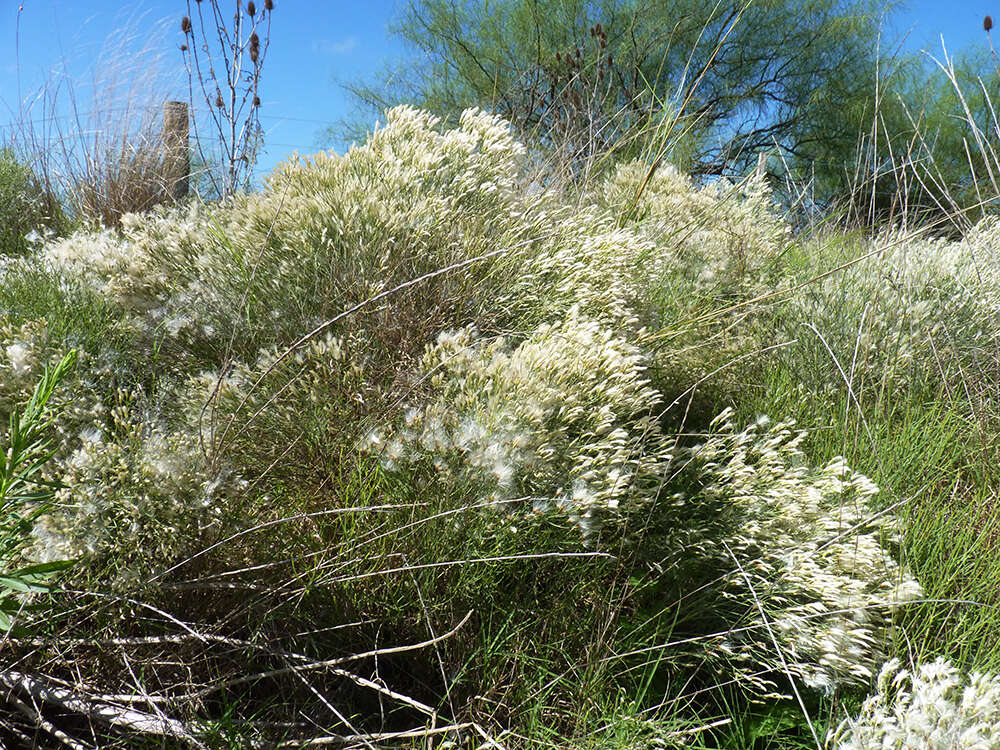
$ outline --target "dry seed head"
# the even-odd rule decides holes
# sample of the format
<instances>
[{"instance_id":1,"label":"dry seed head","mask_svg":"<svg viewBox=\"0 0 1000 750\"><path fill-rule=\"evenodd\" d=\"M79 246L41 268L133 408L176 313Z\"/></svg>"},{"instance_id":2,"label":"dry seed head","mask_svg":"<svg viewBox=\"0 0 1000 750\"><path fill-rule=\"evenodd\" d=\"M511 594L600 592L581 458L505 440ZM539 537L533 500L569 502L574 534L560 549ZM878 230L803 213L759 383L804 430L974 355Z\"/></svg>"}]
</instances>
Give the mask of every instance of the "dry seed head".
<instances>
[{"instance_id":1,"label":"dry seed head","mask_svg":"<svg viewBox=\"0 0 1000 750\"><path fill-rule=\"evenodd\" d=\"M215 106L219 108L223 108L224 107L224 103L222 98L221 93L217 93L216 101L215 102Z\"/></svg>"},{"instance_id":2,"label":"dry seed head","mask_svg":"<svg viewBox=\"0 0 1000 750\"><path fill-rule=\"evenodd\" d=\"M182 19L181 24L182 32L186 34L191 33L192 29L192 25L189 17L185 15Z\"/></svg>"},{"instance_id":3,"label":"dry seed head","mask_svg":"<svg viewBox=\"0 0 1000 750\"><path fill-rule=\"evenodd\" d=\"M253 99L253 106L258 107L260 106L261 102L259 96L255 95Z\"/></svg>"},{"instance_id":4,"label":"dry seed head","mask_svg":"<svg viewBox=\"0 0 1000 750\"><path fill-rule=\"evenodd\" d=\"M992 29L993 25L993 21L990 15L986 15L983 22L983 27L986 32L988 32Z\"/></svg>"},{"instance_id":5,"label":"dry seed head","mask_svg":"<svg viewBox=\"0 0 1000 750\"><path fill-rule=\"evenodd\" d=\"M257 34L253 33L250 38L250 43L249 52L251 60L255 63L258 61L259 53L259 38Z\"/></svg>"},{"instance_id":6,"label":"dry seed head","mask_svg":"<svg viewBox=\"0 0 1000 750\"><path fill-rule=\"evenodd\" d=\"M253 0L250 0L247 5L247 12L249 16L253 17L256 12L256 8Z\"/></svg>"},{"instance_id":7,"label":"dry seed head","mask_svg":"<svg viewBox=\"0 0 1000 750\"><path fill-rule=\"evenodd\" d=\"M186 44L182 44L180 47L180 49L182 52L186 52L188 50L188 46Z\"/></svg>"},{"instance_id":8,"label":"dry seed head","mask_svg":"<svg viewBox=\"0 0 1000 750\"><path fill-rule=\"evenodd\" d=\"M265 0L264 5L265 9L269 11L273 11L274 7L274 5L273 0Z\"/></svg>"}]
</instances>

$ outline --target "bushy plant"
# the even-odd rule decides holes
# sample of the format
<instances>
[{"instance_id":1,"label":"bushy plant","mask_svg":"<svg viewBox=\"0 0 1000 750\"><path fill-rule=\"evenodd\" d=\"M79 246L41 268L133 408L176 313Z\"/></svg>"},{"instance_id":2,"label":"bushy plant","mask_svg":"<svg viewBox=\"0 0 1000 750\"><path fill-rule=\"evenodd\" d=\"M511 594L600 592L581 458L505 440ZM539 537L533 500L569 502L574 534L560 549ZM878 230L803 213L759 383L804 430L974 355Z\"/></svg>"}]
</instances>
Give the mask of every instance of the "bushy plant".
<instances>
[{"instance_id":1,"label":"bushy plant","mask_svg":"<svg viewBox=\"0 0 1000 750\"><path fill-rule=\"evenodd\" d=\"M45 189L29 166L18 158L12 149L0 147L0 256L22 255L41 241L44 236L62 227L62 213L57 199Z\"/></svg>"},{"instance_id":2,"label":"bushy plant","mask_svg":"<svg viewBox=\"0 0 1000 750\"><path fill-rule=\"evenodd\" d=\"M735 429L728 412L722 413L703 442L689 449L690 465L704 499L734 519L729 534L714 534L699 543L701 554L714 557L728 573L724 596L744 607L743 624L721 647L751 682L768 687L760 672L762 664L827 694L839 686L865 684L886 656L894 611L905 602L921 597L921 587L891 554L899 539L895 517L876 514L870 500L879 490L870 479L851 470L840 457L818 467L810 466L800 445L807 435L788 423L770 423L764 418L742 430Z\"/></svg>"},{"instance_id":3,"label":"bushy plant","mask_svg":"<svg viewBox=\"0 0 1000 750\"><path fill-rule=\"evenodd\" d=\"M754 291L760 290L765 275L791 240L790 227L781 215L763 174L755 171L747 179L734 183L722 180L699 186L669 163L654 168L640 160L619 165L599 186L595 200L614 214L622 225L632 227L644 237L655 241L658 251L647 258L652 267L650 276L660 283L689 283L689 292L699 295Z\"/></svg>"},{"instance_id":4,"label":"bushy plant","mask_svg":"<svg viewBox=\"0 0 1000 750\"><path fill-rule=\"evenodd\" d=\"M410 408L399 428L369 434L367 445L381 454L386 469L399 470L414 461L429 461L439 473L483 486L483 500L519 517L532 513L561 516L577 527L588 545L604 521L616 515L623 503L631 513L655 500L670 461L670 439L661 433L655 417L660 398L647 379L645 357L636 346L572 306L564 318L541 326L521 341L511 342L502 337L479 342L471 331L443 332L422 363L434 392L429 404Z\"/></svg>"},{"instance_id":5,"label":"bushy plant","mask_svg":"<svg viewBox=\"0 0 1000 750\"><path fill-rule=\"evenodd\" d=\"M917 665L910 669L902 668L898 659L887 662L879 674L875 693L865 700L859 712L845 720L831 734L826 744L839 750L901 750L918 747L951 750L962 748L992 748L1000 745L1000 678L993 674L978 672L965 674L948 660L938 659L933 662Z\"/></svg>"},{"instance_id":6,"label":"bushy plant","mask_svg":"<svg viewBox=\"0 0 1000 750\"><path fill-rule=\"evenodd\" d=\"M10 137L18 152L30 155L31 165L46 189L58 195L73 225L117 227L125 213L147 210L170 197L164 165L161 131L164 92L176 91L179 82L173 65L163 66L166 26L162 23L154 26L135 20L111 31L95 58L82 67L77 60L61 59L38 89L25 93L15 121L9 126ZM51 116L56 111L70 116Z\"/></svg>"},{"instance_id":7,"label":"bushy plant","mask_svg":"<svg viewBox=\"0 0 1000 750\"><path fill-rule=\"evenodd\" d=\"M850 254L816 254L822 264L848 264L845 268L809 284L792 297L762 311L757 320L764 344L798 340L786 353L790 370L808 390L852 390L858 400L917 389L932 392L937 389L966 391L976 409L993 400L995 357L991 350L997 327L998 283L994 224L987 219L961 240L922 238L892 232L876 238L872 244L849 249L860 256L852 259ZM779 282L786 287L799 283L802 277L791 276Z\"/></svg>"},{"instance_id":8,"label":"bushy plant","mask_svg":"<svg viewBox=\"0 0 1000 750\"><path fill-rule=\"evenodd\" d=\"M646 183L642 165L623 168L598 190L570 200L557 190L525 185L525 150L496 117L469 110L451 130L424 112L399 107L366 143L347 153L282 164L259 193L123 217L121 232L84 231L48 244L5 274L16 282L0 313L0 413L18 404L74 325L59 305L24 304L34 283L102 311L106 335L89 334L54 428L61 441L46 476L61 483L52 512L35 524L32 554L41 561L77 555L91 585L126 587L146 581L167 608L178 591L208 592L179 600L192 617L263 633L288 616L310 633L316 619L365 623L349 641L361 651L388 636L411 639L415 629L462 621L474 608L476 635L464 634L415 669L386 667L411 685L413 673L435 675L414 689L472 705L484 694L529 696L545 662L552 705L544 719L567 727L585 675L611 694L640 680L667 681L696 664L700 690L735 679L745 697L785 694L793 683L819 693L866 682L887 651L894 611L921 591L897 557L892 517L870 520L875 485L840 461L813 462L802 447L803 435L787 422L743 426L716 402L713 425L677 415L669 397L689 386L670 378L678 363L696 361L680 311L691 310L691 297L742 299L775 283L770 274L789 238L762 182L700 188L667 168ZM674 631L690 637L636 679L621 665L634 640L658 641ZM334 641L287 636L289 651L317 653L351 647ZM760 332L732 315L725 322L744 343ZM521 655L515 667L502 666L500 642ZM195 715L212 707L196 700L183 706ZM45 270L29 280L25 262Z\"/></svg>"}]
</instances>

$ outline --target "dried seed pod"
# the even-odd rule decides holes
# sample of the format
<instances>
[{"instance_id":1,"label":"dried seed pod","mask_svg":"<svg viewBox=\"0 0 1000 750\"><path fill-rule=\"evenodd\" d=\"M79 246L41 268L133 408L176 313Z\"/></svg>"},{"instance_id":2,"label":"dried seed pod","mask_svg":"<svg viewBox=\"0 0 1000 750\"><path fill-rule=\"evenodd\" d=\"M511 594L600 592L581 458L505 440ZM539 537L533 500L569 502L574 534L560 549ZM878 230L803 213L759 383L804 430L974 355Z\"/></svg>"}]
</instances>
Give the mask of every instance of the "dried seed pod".
<instances>
[{"instance_id":1,"label":"dried seed pod","mask_svg":"<svg viewBox=\"0 0 1000 750\"><path fill-rule=\"evenodd\" d=\"M606 48L607 46L606 38L602 37L601 36L600 42L600 46L602 50Z\"/></svg>"},{"instance_id":2,"label":"dried seed pod","mask_svg":"<svg viewBox=\"0 0 1000 750\"><path fill-rule=\"evenodd\" d=\"M261 101L259 97L260 96L255 95L253 99L253 106L258 107L261 105Z\"/></svg>"},{"instance_id":3,"label":"dried seed pod","mask_svg":"<svg viewBox=\"0 0 1000 750\"><path fill-rule=\"evenodd\" d=\"M183 16L181 23L181 28L183 33L188 34L192 32L192 26L190 18L187 16Z\"/></svg>"},{"instance_id":4,"label":"dried seed pod","mask_svg":"<svg viewBox=\"0 0 1000 750\"><path fill-rule=\"evenodd\" d=\"M220 109L224 107L224 103L220 92L218 92L215 102L215 106Z\"/></svg>"},{"instance_id":5,"label":"dried seed pod","mask_svg":"<svg viewBox=\"0 0 1000 750\"><path fill-rule=\"evenodd\" d=\"M259 38L257 34L253 33L250 38L249 52L252 62L257 63L259 56Z\"/></svg>"},{"instance_id":6,"label":"dried seed pod","mask_svg":"<svg viewBox=\"0 0 1000 750\"><path fill-rule=\"evenodd\" d=\"M180 47L180 49L182 52L186 52L188 50L188 46L186 44L182 44Z\"/></svg>"},{"instance_id":7,"label":"dried seed pod","mask_svg":"<svg viewBox=\"0 0 1000 750\"><path fill-rule=\"evenodd\" d=\"M250 17L254 16L256 12L256 7L253 0L249 0L247 7L247 12Z\"/></svg>"},{"instance_id":8,"label":"dried seed pod","mask_svg":"<svg viewBox=\"0 0 1000 750\"><path fill-rule=\"evenodd\" d=\"M607 60L607 65L610 67L614 66L613 65L613 57L612 55L608 55Z\"/></svg>"},{"instance_id":9,"label":"dried seed pod","mask_svg":"<svg viewBox=\"0 0 1000 750\"><path fill-rule=\"evenodd\" d=\"M596 34L601 35L604 33L603 30L602 25L599 21L596 25L595 30L596 28Z\"/></svg>"},{"instance_id":10,"label":"dried seed pod","mask_svg":"<svg viewBox=\"0 0 1000 750\"><path fill-rule=\"evenodd\" d=\"M577 47L575 51L576 58L579 59L581 58L581 51L579 47Z\"/></svg>"},{"instance_id":11,"label":"dried seed pod","mask_svg":"<svg viewBox=\"0 0 1000 750\"><path fill-rule=\"evenodd\" d=\"M993 25L993 21L990 15L986 15L983 22L983 26L984 30L988 32L992 29Z\"/></svg>"},{"instance_id":12,"label":"dried seed pod","mask_svg":"<svg viewBox=\"0 0 1000 750\"><path fill-rule=\"evenodd\" d=\"M273 11L274 7L274 5L273 0L265 0L264 5L265 9L268 11Z\"/></svg>"}]
</instances>

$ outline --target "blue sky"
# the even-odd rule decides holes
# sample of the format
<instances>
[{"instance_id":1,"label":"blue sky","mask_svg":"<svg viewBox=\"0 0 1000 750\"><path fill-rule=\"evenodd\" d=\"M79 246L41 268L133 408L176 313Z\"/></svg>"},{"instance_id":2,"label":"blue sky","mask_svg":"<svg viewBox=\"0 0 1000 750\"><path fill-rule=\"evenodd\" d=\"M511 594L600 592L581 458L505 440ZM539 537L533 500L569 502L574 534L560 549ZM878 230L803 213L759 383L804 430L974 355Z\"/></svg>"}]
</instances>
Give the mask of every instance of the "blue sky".
<instances>
[{"instance_id":1,"label":"blue sky","mask_svg":"<svg viewBox=\"0 0 1000 750\"><path fill-rule=\"evenodd\" d=\"M265 132L266 151L260 160L258 172L266 171L290 152L310 153L317 150L323 128L347 114L351 104L337 81L373 75L384 60L399 53L398 45L389 35L387 25L394 14L395 0L366 0L362 2L275 0L270 48L267 53L261 87L261 119ZM151 0L130 4L126 12L120 0L3 0L0 15L0 126L17 116L19 72L22 99L45 82L53 69L68 69L73 85L83 92L81 108L88 110L96 64L110 35L147 38L128 42L111 41L111 47L139 50L148 39L159 54L159 64L173 82L162 80L163 98L187 99L187 81L179 45L184 41L179 22L186 11L185 0ZM19 47L19 55L15 55L15 40Z\"/></svg>"},{"instance_id":2,"label":"blue sky","mask_svg":"<svg viewBox=\"0 0 1000 750\"><path fill-rule=\"evenodd\" d=\"M383 62L404 52L387 31L399 0L366 0L362 2L290 0L275 0L271 44L267 56L262 84L262 116L266 147L258 166L258 173L266 171L290 152L310 153L318 149L323 128L349 113L350 101L336 81L373 76ZM122 28L130 28L133 34L149 40L159 54L160 69L176 81L158 83L164 90L164 98L187 98L182 56L178 48L183 39L179 22L186 9L185 0L146 0L129 4L129 11L123 11L121 0L3 0L0 12L0 126L16 116L19 77L22 97L43 83L53 69L65 66L73 84L83 90L93 77L95 62L110 33L122 37ZM984 14L992 13L1000 25L1000 0L979 3L973 0L912 0L891 16L891 34L904 34L910 49L926 48L939 56L942 33L950 52L986 40L981 28ZM333 143L340 150L346 144Z\"/></svg>"}]
</instances>

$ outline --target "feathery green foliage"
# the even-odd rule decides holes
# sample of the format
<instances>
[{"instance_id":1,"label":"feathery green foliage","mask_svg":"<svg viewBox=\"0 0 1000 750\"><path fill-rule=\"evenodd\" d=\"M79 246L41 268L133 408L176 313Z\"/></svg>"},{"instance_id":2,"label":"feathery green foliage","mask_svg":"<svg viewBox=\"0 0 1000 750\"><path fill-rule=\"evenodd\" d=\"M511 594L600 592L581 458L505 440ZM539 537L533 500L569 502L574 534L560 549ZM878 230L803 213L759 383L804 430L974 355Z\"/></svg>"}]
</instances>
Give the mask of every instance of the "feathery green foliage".
<instances>
[{"instance_id":1,"label":"feathery green foliage","mask_svg":"<svg viewBox=\"0 0 1000 750\"><path fill-rule=\"evenodd\" d=\"M863 109L879 66L877 36L886 3L829 0L704 3L696 0L666 3L643 0L603 0L598 3L511 1L500 2L417 0L406 4L393 28L414 51L414 58L379 77L393 85L362 81L348 87L368 115L400 103L414 103L453 122L467 106L480 106L508 120L527 142L562 149L567 160L583 161L614 152L627 159L636 155L663 124L674 133L673 161L696 175L742 174L760 152L778 148L786 159L804 162L832 153L849 161L858 137L857 123L840 116L845 109Z\"/></svg>"},{"instance_id":2,"label":"feathery green foliage","mask_svg":"<svg viewBox=\"0 0 1000 750\"><path fill-rule=\"evenodd\" d=\"M0 628L10 631L15 617L26 604L22 599L24 594L45 593L50 590L48 581L55 574L68 568L72 561L52 561L24 566L23 554L32 544L32 524L51 509L56 487L43 478L43 470L55 453L46 434L54 418L49 402L56 387L74 365L77 353L71 351L54 367L45 371L24 408L11 413L7 443L0 457L0 565ZM20 566L10 569L11 564Z\"/></svg>"}]
</instances>

